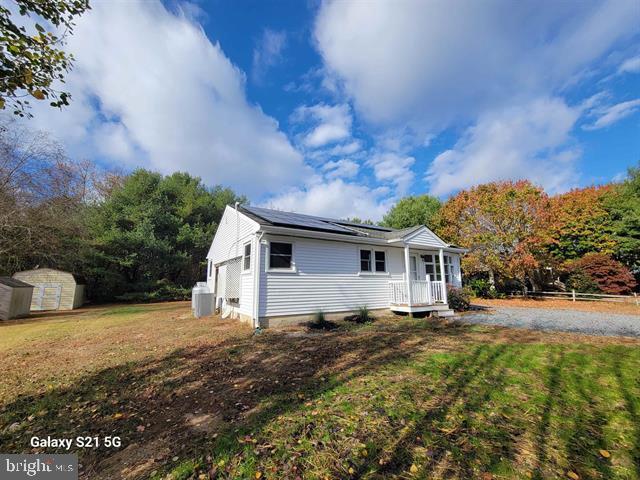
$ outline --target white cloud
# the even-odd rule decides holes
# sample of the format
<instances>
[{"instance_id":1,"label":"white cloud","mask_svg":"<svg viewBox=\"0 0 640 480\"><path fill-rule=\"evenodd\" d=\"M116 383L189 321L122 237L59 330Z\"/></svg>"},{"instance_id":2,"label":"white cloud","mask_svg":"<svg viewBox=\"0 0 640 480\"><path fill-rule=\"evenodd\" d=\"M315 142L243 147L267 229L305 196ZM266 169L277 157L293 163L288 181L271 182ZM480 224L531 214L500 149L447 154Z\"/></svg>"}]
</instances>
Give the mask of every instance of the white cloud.
<instances>
[{"instance_id":1,"label":"white cloud","mask_svg":"<svg viewBox=\"0 0 640 480\"><path fill-rule=\"evenodd\" d=\"M358 140L354 140L344 144L337 145L327 150L326 154L333 156L350 155L355 153L361 150L362 146L361 142Z\"/></svg>"},{"instance_id":2,"label":"white cloud","mask_svg":"<svg viewBox=\"0 0 640 480\"><path fill-rule=\"evenodd\" d=\"M201 28L186 16L170 14L159 1L144 2L96 2L90 11L79 19L73 35L69 39L68 48L76 58L75 68L68 77L67 87L73 94L72 106L61 112L45 106L34 109L36 126L51 131L77 155L91 155L98 151L167 173L181 169L200 176L209 184L226 184L248 195L259 195L285 185L295 184L308 175L302 156L290 143L275 120L247 101L244 74L226 57L219 44L212 44Z\"/></svg>"},{"instance_id":3,"label":"white cloud","mask_svg":"<svg viewBox=\"0 0 640 480\"><path fill-rule=\"evenodd\" d=\"M346 182L341 179L336 179L325 183L318 183L302 188L294 189L272 198L262 205L266 207L333 218L344 218L356 216L362 219L380 220L395 200L384 196L389 192L384 188L372 189L362 185Z\"/></svg>"},{"instance_id":4,"label":"white cloud","mask_svg":"<svg viewBox=\"0 0 640 480\"><path fill-rule=\"evenodd\" d=\"M347 92L354 100L356 108L372 123L387 125L410 125L422 134L436 132L459 121L472 121L485 112L549 94L566 84L619 40L639 31L636 0L612 0L600 2L571 1L554 3L552 8L542 8L536 0L514 2L507 0L472 2L443 0L398 2L387 0L376 1L376 9L366 2L327 1L322 3L315 25L315 39L327 69L343 82Z\"/></svg>"},{"instance_id":5,"label":"white cloud","mask_svg":"<svg viewBox=\"0 0 640 480\"><path fill-rule=\"evenodd\" d=\"M396 186L398 194L402 194L406 193L414 178L414 174L411 168L415 162L415 158L392 152L386 152L375 155L366 163L373 168L376 179L382 182L392 183Z\"/></svg>"},{"instance_id":6,"label":"white cloud","mask_svg":"<svg viewBox=\"0 0 640 480\"><path fill-rule=\"evenodd\" d=\"M258 45L254 50L253 55L253 66L252 70L254 80L261 81L267 70L282 61L282 52L286 45L287 36L285 32L281 32L265 29Z\"/></svg>"},{"instance_id":7,"label":"white cloud","mask_svg":"<svg viewBox=\"0 0 640 480\"><path fill-rule=\"evenodd\" d=\"M352 117L349 105L345 104L334 105L318 104L311 106L304 106L298 107L292 116L293 121L302 124L311 123L311 127L304 136L303 142L305 146L312 148L317 148L349 138L351 135Z\"/></svg>"},{"instance_id":8,"label":"white cloud","mask_svg":"<svg viewBox=\"0 0 640 480\"><path fill-rule=\"evenodd\" d=\"M460 0L401 1L380 0L373 9L368 3L325 0L319 9L314 31L317 48L323 58L326 72L345 91L355 108L375 131L377 151L397 153L403 159L416 148L426 145L444 129L469 125L453 148L439 155L429 168L427 177L433 193L442 195L489 180L526 177L553 190L562 190L575 182L575 164L580 152L570 135L579 116L591 106L569 107L559 96L570 86L574 86L593 69L593 64L616 46L639 32L636 0L610 0L599 2L570 1L554 3L553 8L542 8L536 0L467 2ZM381 181L389 180L395 167L399 192L411 183L411 163L382 162L378 165L371 161L376 178ZM632 61L625 68L636 68Z\"/></svg>"},{"instance_id":9,"label":"white cloud","mask_svg":"<svg viewBox=\"0 0 640 480\"><path fill-rule=\"evenodd\" d=\"M624 61L620 66L617 73L640 73L640 55L632 57Z\"/></svg>"},{"instance_id":10,"label":"white cloud","mask_svg":"<svg viewBox=\"0 0 640 480\"><path fill-rule=\"evenodd\" d=\"M582 127L586 130L595 130L609 126L630 115L639 110L640 110L640 99L636 99L596 109L591 113L598 116L597 120L592 124Z\"/></svg>"},{"instance_id":11,"label":"white cloud","mask_svg":"<svg viewBox=\"0 0 640 480\"><path fill-rule=\"evenodd\" d=\"M329 161L322 166L322 170L325 172L325 176L329 179L342 178L351 178L356 176L359 171L359 164L349 159L343 159L336 161Z\"/></svg>"},{"instance_id":12,"label":"white cloud","mask_svg":"<svg viewBox=\"0 0 640 480\"><path fill-rule=\"evenodd\" d=\"M563 191L575 184L574 163L580 152L575 147L567 146L570 132L581 113L581 107L568 107L563 100L556 98L544 98L535 100L525 105L488 113L480 117L477 123L466 132L453 148L438 155L429 168L426 179L430 184L430 192L436 195L443 195L484 182L520 178L528 178L551 192Z\"/></svg>"}]
</instances>

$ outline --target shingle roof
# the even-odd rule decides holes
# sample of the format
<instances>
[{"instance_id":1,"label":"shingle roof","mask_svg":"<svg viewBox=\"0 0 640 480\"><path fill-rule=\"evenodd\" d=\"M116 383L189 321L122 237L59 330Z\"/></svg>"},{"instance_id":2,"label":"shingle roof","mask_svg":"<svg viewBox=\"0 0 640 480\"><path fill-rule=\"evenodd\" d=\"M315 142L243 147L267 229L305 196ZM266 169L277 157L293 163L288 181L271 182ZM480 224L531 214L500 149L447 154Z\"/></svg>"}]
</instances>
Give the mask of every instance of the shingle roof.
<instances>
[{"instance_id":1,"label":"shingle roof","mask_svg":"<svg viewBox=\"0 0 640 480\"><path fill-rule=\"evenodd\" d=\"M418 225L404 229L393 229L376 225L372 225L360 224L342 220L288 212L283 212L275 210L258 207L248 206L241 206L240 209L243 213L261 225L268 225L288 227L307 230L324 231L352 236L357 236L390 240L391 239L401 238L408 234L421 228L422 226Z\"/></svg>"},{"instance_id":2,"label":"shingle roof","mask_svg":"<svg viewBox=\"0 0 640 480\"><path fill-rule=\"evenodd\" d=\"M5 277L0 277L0 284L1 284L14 288L24 288L29 287L33 288L33 286L25 282L9 277L3 276Z\"/></svg>"}]
</instances>

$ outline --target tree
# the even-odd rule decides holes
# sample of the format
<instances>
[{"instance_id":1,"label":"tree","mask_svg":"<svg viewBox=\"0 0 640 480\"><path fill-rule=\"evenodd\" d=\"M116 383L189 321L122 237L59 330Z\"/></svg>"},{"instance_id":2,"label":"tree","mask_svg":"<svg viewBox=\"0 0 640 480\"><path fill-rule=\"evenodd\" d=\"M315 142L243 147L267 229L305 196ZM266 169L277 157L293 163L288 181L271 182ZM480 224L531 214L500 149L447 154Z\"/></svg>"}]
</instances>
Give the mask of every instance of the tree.
<instances>
[{"instance_id":1,"label":"tree","mask_svg":"<svg viewBox=\"0 0 640 480\"><path fill-rule=\"evenodd\" d=\"M537 258L548 221L548 198L542 189L526 181L511 182L511 181L487 183L461 192L447 201L440 211L438 232L445 240L471 249L463 258L463 267L468 274L487 273L492 284L496 274L508 279L524 281L528 274L539 265Z\"/></svg>"},{"instance_id":2,"label":"tree","mask_svg":"<svg viewBox=\"0 0 640 480\"><path fill-rule=\"evenodd\" d=\"M546 247L551 256L560 262L579 258L588 253L597 252L612 254L615 250L617 243L614 234L613 221L607 208L607 204L615 189L614 185L604 185L572 190L566 193L550 197L550 214L553 221L548 223L548 236L549 242Z\"/></svg>"},{"instance_id":3,"label":"tree","mask_svg":"<svg viewBox=\"0 0 640 480\"><path fill-rule=\"evenodd\" d=\"M569 277L567 282L568 286L583 291L589 291L593 289L589 286L595 286L600 291L608 294L619 295L630 294L637 285L633 276L627 267L621 263L615 260L608 255L600 253L590 253L579 259L569 262L567 266Z\"/></svg>"},{"instance_id":4,"label":"tree","mask_svg":"<svg viewBox=\"0 0 640 480\"><path fill-rule=\"evenodd\" d=\"M62 147L44 133L27 129L11 118L0 123L0 274L10 275L16 271L41 265L53 266L73 270L78 263L78 254L86 237L86 229L84 223L84 207L95 171L89 162L75 162L67 158Z\"/></svg>"},{"instance_id":5,"label":"tree","mask_svg":"<svg viewBox=\"0 0 640 480\"><path fill-rule=\"evenodd\" d=\"M93 208L91 216L91 236L94 240L87 264L90 292L95 299L108 300L118 296L132 299L181 298L195 282L203 278L206 265L206 254L225 207L238 201L244 203L247 199L235 195L231 190L219 186L209 190L200 180L185 173L177 173L164 177L160 174L140 169L126 177L121 187L115 187L107 199Z\"/></svg>"},{"instance_id":6,"label":"tree","mask_svg":"<svg viewBox=\"0 0 640 480\"><path fill-rule=\"evenodd\" d=\"M629 169L627 179L610 194L605 202L613 227L613 234L616 241L614 256L628 266L639 280L640 278L640 165Z\"/></svg>"},{"instance_id":7,"label":"tree","mask_svg":"<svg viewBox=\"0 0 640 480\"><path fill-rule=\"evenodd\" d=\"M7 7L0 5L0 109L12 108L14 114L23 116L29 105L28 96L40 100L49 99L51 106L58 107L69 104L70 93L54 89L54 82L64 82L64 75L72 68L73 57L62 50L66 35L72 33L75 19L89 8L88 0L13 0L19 12L13 12ZM29 27L22 25L32 15L42 19L44 26L34 19ZM51 32L45 27L49 24L55 27ZM22 17L19 21L13 20L17 13ZM61 35L56 32L62 30Z\"/></svg>"},{"instance_id":8,"label":"tree","mask_svg":"<svg viewBox=\"0 0 640 480\"><path fill-rule=\"evenodd\" d=\"M418 196L409 196L402 199L391 208L389 212L385 215L381 224L384 226L397 229L407 228L417 225L425 225L430 228L434 228L435 224L435 218L440 209L442 204L437 198L427 195L422 195Z\"/></svg>"}]
</instances>

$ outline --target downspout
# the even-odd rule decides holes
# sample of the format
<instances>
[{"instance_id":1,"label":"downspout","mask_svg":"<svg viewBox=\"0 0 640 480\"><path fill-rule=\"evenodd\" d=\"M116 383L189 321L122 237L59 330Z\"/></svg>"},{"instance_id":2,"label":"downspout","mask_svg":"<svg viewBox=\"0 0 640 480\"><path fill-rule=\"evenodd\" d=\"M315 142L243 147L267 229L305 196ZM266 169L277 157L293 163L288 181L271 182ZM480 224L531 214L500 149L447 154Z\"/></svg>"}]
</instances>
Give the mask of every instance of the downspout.
<instances>
[{"instance_id":1,"label":"downspout","mask_svg":"<svg viewBox=\"0 0 640 480\"><path fill-rule=\"evenodd\" d=\"M253 307L254 313L253 318L254 328L256 329L260 327L259 322L259 311L260 289L261 261L261 242L265 232L256 233L256 242L254 266L253 272L254 276L254 290Z\"/></svg>"},{"instance_id":2,"label":"downspout","mask_svg":"<svg viewBox=\"0 0 640 480\"><path fill-rule=\"evenodd\" d=\"M235 202L236 220L236 240L235 242L236 246L236 250L235 254L236 258L238 257L239 253L238 251L239 247L239 212L238 210L239 202Z\"/></svg>"}]
</instances>

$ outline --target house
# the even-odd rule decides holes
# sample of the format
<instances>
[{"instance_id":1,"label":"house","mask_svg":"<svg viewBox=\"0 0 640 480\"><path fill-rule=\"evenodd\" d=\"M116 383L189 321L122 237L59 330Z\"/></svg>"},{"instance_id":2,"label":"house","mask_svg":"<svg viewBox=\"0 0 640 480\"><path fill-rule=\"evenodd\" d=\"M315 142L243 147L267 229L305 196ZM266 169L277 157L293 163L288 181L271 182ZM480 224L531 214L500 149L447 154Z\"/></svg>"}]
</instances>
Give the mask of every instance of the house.
<instances>
[{"instance_id":1,"label":"house","mask_svg":"<svg viewBox=\"0 0 640 480\"><path fill-rule=\"evenodd\" d=\"M31 311L54 310L71 310L80 307L84 300L84 285L79 284L71 273L59 270L48 268L37 268L37 269L19 272L14 274L13 278L27 283L34 286L33 296L31 302Z\"/></svg>"},{"instance_id":2,"label":"house","mask_svg":"<svg viewBox=\"0 0 640 480\"><path fill-rule=\"evenodd\" d=\"M8 277L0 277L0 320L5 320L27 316L29 315L31 301L33 290L33 286L24 282Z\"/></svg>"},{"instance_id":3,"label":"house","mask_svg":"<svg viewBox=\"0 0 640 480\"><path fill-rule=\"evenodd\" d=\"M321 309L330 319L333 314L345 315L365 305L371 310L388 310L407 313L430 312L448 313L446 284L461 286L460 256L465 250L446 243L426 227L421 225L401 230L249 206L226 207L208 254L207 284L224 316L230 315L258 326L277 326L299 323L310 319Z\"/></svg>"}]
</instances>

